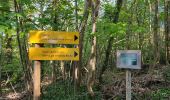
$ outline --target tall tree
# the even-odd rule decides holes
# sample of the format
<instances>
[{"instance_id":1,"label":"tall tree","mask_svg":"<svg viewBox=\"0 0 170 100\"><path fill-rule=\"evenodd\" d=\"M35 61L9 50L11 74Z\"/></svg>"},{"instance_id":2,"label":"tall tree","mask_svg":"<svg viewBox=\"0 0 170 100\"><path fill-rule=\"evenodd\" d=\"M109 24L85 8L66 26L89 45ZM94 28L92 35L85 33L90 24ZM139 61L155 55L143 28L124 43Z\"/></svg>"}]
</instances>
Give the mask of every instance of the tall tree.
<instances>
[{"instance_id":1,"label":"tall tree","mask_svg":"<svg viewBox=\"0 0 170 100\"><path fill-rule=\"evenodd\" d=\"M24 34L23 44L20 38L20 33L23 32L24 32L23 23L23 19L20 17L16 15L15 18L16 16L16 33L18 45L20 58L20 61L24 71L25 83L25 89L31 92L33 83L32 74L32 68L28 58L28 55L26 45L27 43L25 39L26 39L26 37ZM22 13L23 9L22 6L21 1L13 0L15 11L15 13Z\"/></svg>"},{"instance_id":2,"label":"tall tree","mask_svg":"<svg viewBox=\"0 0 170 100\"><path fill-rule=\"evenodd\" d=\"M91 4L92 12L92 34L93 32L92 43L91 52L89 64L88 69L88 74L87 87L88 91L92 97L93 95L94 97L94 93L92 87L94 84L95 79L96 63L96 45L97 45L96 41L97 43L96 38L96 33L95 35L96 31L96 25L99 11L100 1L101 0L96 0L94 1L92 0Z\"/></svg>"},{"instance_id":3,"label":"tall tree","mask_svg":"<svg viewBox=\"0 0 170 100\"><path fill-rule=\"evenodd\" d=\"M51 16L53 20L53 24L52 29L53 31L57 31L58 29L58 22L57 24L58 19L57 12L57 8L59 8L58 5L59 1L57 0L53 0L52 4L53 2L53 9L52 16ZM55 82L56 80L56 73L57 75L56 68L56 63L58 62L54 61L50 61L52 62L52 81ZM55 46L55 44L52 44L53 49Z\"/></svg>"},{"instance_id":4,"label":"tall tree","mask_svg":"<svg viewBox=\"0 0 170 100\"><path fill-rule=\"evenodd\" d=\"M2 67L1 62L1 48L0 50L0 97L2 95L2 91L1 84L1 76L2 70L1 72L2 69L1 65Z\"/></svg>"},{"instance_id":5,"label":"tall tree","mask_svg":"<svg viewBox=\"0 0 170 100\"><path fill-rule=\"evenodd\" d=\"M160 56L159 51L159 40L158 35L159 21L158 19L159 15L158 8L159 0L155 0L154 3L154 20L153 33L153 38L154 52L154 63L153 68L156 64L156 62L157 64L160 58L158 57Z\"/></svg>"},{"instance_id":6,"label":"tall tree","mask_svg":"<svg viewBox=\"0 0 170 100\"><path fill-rule=\"evenodd\" d=\"M165 21L164 19L165 33L165 41L166 55L166 63L169 64L170 62L170 17L167 16L170 16L170 14L167 12L170 12L170 1L168 0L164 0L164 7L165 19L164 17Z\"/></svg>"},{"instance_id":7,"label":"tall tree","mask_svg":"<svg viewBox=\"0 0 170 100\"><path fill-rule=\"evenodd\" d=\"M103 64L102 67L99 77L99 81L102 82L102 76L108 65L110 56L111 54L112 46L114 38L113 35L111 38L110 36L107 47L105 54L105 59ZM115 9L113 18L112 22L114 23L117 23L119 18L119 14L123 3L123 0L117 0L116 8Z\"/></svg>"},{"instance_id":8,"label":"tall tree","mask_svg":"<svg viewBox=\"0 0 170 100\"><path fill-rule=\"evenodd\" d=\"M81 73L82 59L82 55L83 45L83 41L85 30L87 25L87 21L89 16L90 8L89 10L91 3L90 1L92 0L85 0L84 3L85 1L84 6L83 19L81 21L79 28L80 36L79 43L78 48L79 46L79 61L78 62L74 62L73 77L76 82L77 86L77 89L80 85L81 79Z\"/></svg>"}]
</instances>

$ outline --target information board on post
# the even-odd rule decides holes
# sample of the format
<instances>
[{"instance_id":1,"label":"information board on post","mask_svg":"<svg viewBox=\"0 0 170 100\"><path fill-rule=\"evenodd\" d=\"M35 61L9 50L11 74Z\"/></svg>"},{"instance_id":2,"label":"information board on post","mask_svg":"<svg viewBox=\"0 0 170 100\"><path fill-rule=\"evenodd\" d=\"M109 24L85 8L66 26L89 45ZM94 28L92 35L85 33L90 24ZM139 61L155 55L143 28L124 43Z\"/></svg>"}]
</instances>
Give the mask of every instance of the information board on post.
<instances>
[{"instance_id":1,"label":"information board on post","mask_svg":"<svg viewBox=\"0 0 170 100\"><path fill-rule=\"evenodd\" d=\"M71 60L78 61L79 59L79 49L77 48L30 48L29 51L29 59L32 60Z\"/></svg>"},{"instance_id":2,"label":"information board on post","mask_svg":"<svg viewBox=\"0 0 170 100\"><path fill-rule=\"evenodd\" d=\"M118 68L122 68L126 69L126 100L131 100L131 70L128 69L141 69L141 51L139 50L118 50L117 53L117 66Z\"/></svg>"},{"instance_id":3,"label":"information board on post","mask_svg":"<svg viewBox=\"0 0 170 100\"><path fill-rule=\"evenodd\" d=\"M79 44L79 32L66 32L50 31L30 31L29 36L29 43L43 43L58 44Z\"/></svg>"},{"instance_id":4,"label":"information board on post","mask_svg":"<svg viewBox=\"0 0 170 100\"><path fill-rule=\"evenodd\" d=\"M141 51L139 50L118 50L117 53L117 67L119 68L134 69L141 69Z\"/></svg>"}]
</instances>

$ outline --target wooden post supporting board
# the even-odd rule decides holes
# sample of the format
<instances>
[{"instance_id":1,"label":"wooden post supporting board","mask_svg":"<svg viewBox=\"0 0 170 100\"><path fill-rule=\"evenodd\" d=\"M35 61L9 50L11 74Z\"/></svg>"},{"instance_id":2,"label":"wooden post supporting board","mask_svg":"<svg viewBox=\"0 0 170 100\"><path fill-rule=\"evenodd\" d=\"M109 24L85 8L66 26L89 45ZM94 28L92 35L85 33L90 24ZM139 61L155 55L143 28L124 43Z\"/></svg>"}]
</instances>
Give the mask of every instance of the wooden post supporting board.
<instances>
[{"instance_id":1,"label":"wooden post supporting board","mask_svg":"<svg viewBox=\"0 0 170 100\"><path fill-rule=\"evenodd\" d=\"M1 87L1 73L2 73L2 66L1 65L2 65L2 50L1 47L2 47L1 44L2 42L0 41L0 97L2 96L2 87ZM1 40L1 39L0 39Z\"/></svg>"},{"instance_id":2,"label":"wooden post supporting board","mask_svg":"<svg viewBox=\"0 0 170 100\"><path fill-rule=\"evenodd\" d=\"M131 100L132 96L131 98L131 79L132 81L131 76L131 69L141 69L141 51L139 50L118 50L117 53L117 67L120 68L125 68L126 70L126 100Z\"/></svg>"},{"instance_id":3,"label":"wooden post supporting board","mask_svg":"<svg viewBox=\"0 0 170 100\"><path fill-rule=\"evenodd\" d=\"M130 70L126 70L126 100L131 100L131 71Z\"/></svg>"},{"instance_id":4,"label":"wooden post supporting board","mask_svg":"<svg viewBox=\"0 0 170 100\"><path fill-rule=\"evenodd\" d=\"M1 80L2 76L2 56L3 52L2 54L1 44L1 40L0 43L0 98L2 95L2 85L1 87L2 82L1 84L2 78Z\"/></svg>"},{"instance_id":5,"label":"wooden post supporting board","mask_svg":"<svg viewBox=\"0 0 170 100\"><path fill-rule=\"evenodd\" d=\"M1 65L1 59L0 62L0 98L2 96L2 92L1 81L1 74L2 70Z\"/></svg>"},{"instance_id":6,"label":"wooden post supporting board","mask_svg":"<svg viewBox=\"0 0 170 100\"><path fill-rule=\"evenodd\" d=\"M40 93L41 95L40 90L40 83L41 79L40 81L41 77L41 62L37 60L35 61L34 62L34 76L33 74L34 80L34 87L33 96L33 100L40 100ZM40 44L35 44L35 47L38 48L40 47Z\"/></svg>"}]
</instances>

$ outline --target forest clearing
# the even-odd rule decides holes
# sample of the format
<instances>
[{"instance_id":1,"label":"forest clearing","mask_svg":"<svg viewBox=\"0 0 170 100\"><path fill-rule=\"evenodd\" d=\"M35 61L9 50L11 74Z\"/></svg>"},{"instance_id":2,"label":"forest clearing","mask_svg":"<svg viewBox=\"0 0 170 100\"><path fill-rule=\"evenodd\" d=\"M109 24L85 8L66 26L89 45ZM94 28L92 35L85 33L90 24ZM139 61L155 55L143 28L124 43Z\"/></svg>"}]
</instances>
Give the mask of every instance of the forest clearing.
<instances>
[{"instance_id":1,"label":"forest clearing","mask_svg":"<svg viewBox=\"0 0 170 100\"><path fill-rule=\"evenodd\" d=\"M0 0L0 100L170 100L170 0Z\"/></svg>"}]
</instances>

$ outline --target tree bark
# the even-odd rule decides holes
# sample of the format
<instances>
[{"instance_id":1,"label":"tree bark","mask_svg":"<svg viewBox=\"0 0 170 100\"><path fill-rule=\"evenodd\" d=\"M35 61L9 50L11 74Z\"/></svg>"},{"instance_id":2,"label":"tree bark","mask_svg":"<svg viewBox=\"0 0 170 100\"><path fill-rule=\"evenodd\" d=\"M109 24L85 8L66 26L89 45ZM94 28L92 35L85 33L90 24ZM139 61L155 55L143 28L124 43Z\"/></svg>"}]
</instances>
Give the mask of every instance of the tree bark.
<instances>
[{"instance_id":1,"label":"tree bark","mask_svg":"<svg viewBox=\"0 0 170 100\"><path fill-rule=\"evenodd\" d=\"M2 44L1 46L2 42L1 43L2 39L0 37L0 98L2 95L2 89L1 84L2 78L1 80L2 67Z\"/></svg>"},{"instance_id":2,"label":"tree bark","mask_svg":"<svg viewBox=\"0 0 170 100\"><path fill-rule=\"evenodd\" d=\"M92 88L94 84L95 80L95 76L96 64L96 44L97 46L96 41L97 43L96 38L96 34L95 36L96 30L96 26L97 20L99 9L100 4L100 0L95 0L97 1L93 1L91 2L92 6L91 4L92 12L92 33L94 34L92 40L91 54L88 68L88 73L87 88L89 93L93 98L94 94L93 90Z\"/></svg>"},{"instance_id":3,"label":"tree bark","mask_svg":"<svg viewBox=\"0 0 170 100\"><path fill-rule=\"evenodd\" d=\"M168 0L164 0L164 4L165 8L164 7L165 19L164 17L165 21L164 19L165 33L165 44L166 52L165 50L166 58L166 64L170 64L170 17L167 16L170 16L170 14L167 13L170 12L170 1Z\"/></svg>"},{"instance_id":4,"label":"tree bark","mask_svg":"<svg viewBox=\"0 0 170 100\"><path fill-rule=\"evenodd\" d=\"M126 49L130 49L130 39L131 37L130 36L132 32L132 27L131 29L132 25L133 17L134 12L133 8L134 9L136 10L137 8L136 3L137 5L136 0L134 0L131 4L131 5L128 11L129 11L130 15L128 19L128 24L126 34ZM126 6L127 6L127 5L126 4Z\"/></svg>"},{"instance_id":5,"label":"tree bark","mask_svg":"<svg viewBox=\"0 0 170 100\"><path fill-rule=\"evenodd\" d=\"M75 17L76 29L78 32L78 5L77 0L75 0Z\"/></svg>"},{"instance_id":6,"label":"tree bark","mask_svg":"<svg viewBox=\"0 0 170 100\"><path fill-rule=\"evenodd\" d=\"M160 60L159 55L160 57L159 50L159 44L158 40L159 42L158 35L158 31L159 25L158 20L159 22L158 17L159 15L158 10L158 6L159 0L155 0L154 3L154 25L153 30L154 34L153 32L153 38L154 52L154 62L153 67L155 67L158 62L159 64L159 58Z\"/></svg>"},{"instance_id":7,"label":"tree bark","mask_svg":"<svg viewBox=\"0 0 170 100\"><path fill-rule=\"evenodd\" d=\"M32 69L29 61L27 52L26 47L22 46L22 45L20 38L20 32L23 32L23 23L20 17L16 16L16 21L17 27L16 32L17 30L17 35L16 33L18 45L20 57L20 61L24 71L24 75L25 79L24 77L25 81L24 79L25 83L25 86L26 90L30 91L31 93L32 89L33 81L31 74ZM17 13L21 13L22 9L21 4L18 3L17 0L12 1L14 2L14 6L16 14ZM22 44L24 45L25 45L27 44Z\"/></svg>"},{"instance_id":8,"label":"tree bark","mask_svg":"<svg viewBox=\"0 0 170 100\"><path fill-rule=\"evenodd\" d=\"M85 0L85 1L84 9L83 18L79 26L79 30L80 34L79 43L78 48L79 46L79 61L75 61L73 64L73 68L74 66L73 71L73 78L76 83L76 88L78 89L80 87L81 79L81 71L82 61L82 57L83 43L84 33L86 28L87 22L89 15L89 10L91 3L90 5L90 0Z\"/></svg>"},{"instance_id":9,"label":"tree bark","mask_svg":"<svg viewBox=\"0 0 170 100\"><path fill-rule=\"evenodd\" d=\"M53 0L53 10L54 14L52 16L54 26L53 24L52 29L53 31L57 31L58 29L58 22L57 24L58 18L57 14L58 2L60 1L56 0ZM52 63L52 73L51 78L52 76L52 82L56 82L56 78L57 80L56 76L57 76L56 73L57 75L56 66L57 61L51 61ZM52 44L52 46L54 49L56 45L54 44Z\"/></svg>"}]
</instances>

